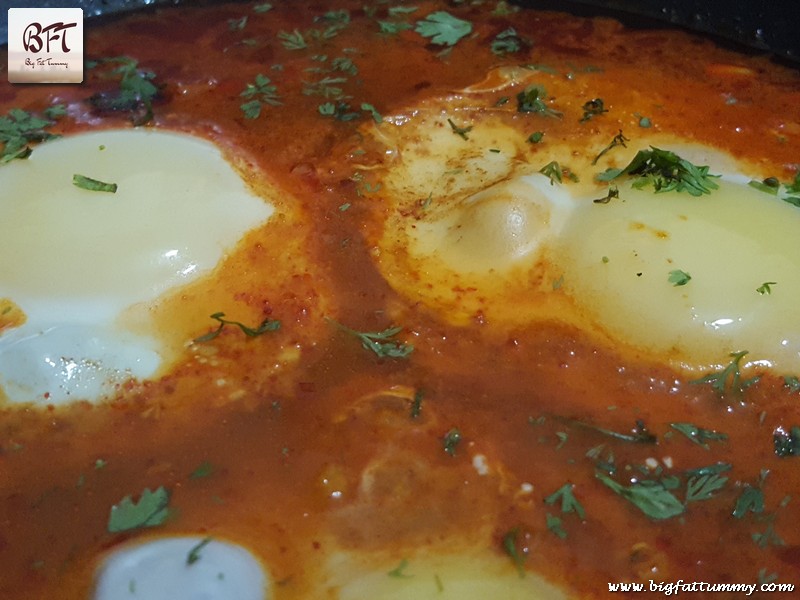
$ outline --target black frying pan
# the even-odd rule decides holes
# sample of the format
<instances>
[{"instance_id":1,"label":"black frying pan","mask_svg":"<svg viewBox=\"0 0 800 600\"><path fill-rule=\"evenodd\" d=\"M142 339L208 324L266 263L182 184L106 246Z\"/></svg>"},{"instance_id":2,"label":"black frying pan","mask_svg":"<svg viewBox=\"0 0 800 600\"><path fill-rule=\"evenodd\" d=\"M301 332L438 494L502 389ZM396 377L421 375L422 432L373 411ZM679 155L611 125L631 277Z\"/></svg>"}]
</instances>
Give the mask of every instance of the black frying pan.
<instances>
[{"instance_id":1,"label":"black frying pan","mask_svg":"<svg viewBox=\"0 0 800 600\"><path fill-rule=\"evenodd\" d=\"M612 16L633 27L662 27L667 24L714 36L720 40L735 43L758 51L771 53L790 64L800 65L800 0L528 0L511 0L523 7L559 10L585 16ZM190 4L198 0L8 0L8 7L81 7L87 19L134 10L149 5ZM4 14L0 23L0 46L7 41L7 20Z\"/></svg>"}]
</instances>

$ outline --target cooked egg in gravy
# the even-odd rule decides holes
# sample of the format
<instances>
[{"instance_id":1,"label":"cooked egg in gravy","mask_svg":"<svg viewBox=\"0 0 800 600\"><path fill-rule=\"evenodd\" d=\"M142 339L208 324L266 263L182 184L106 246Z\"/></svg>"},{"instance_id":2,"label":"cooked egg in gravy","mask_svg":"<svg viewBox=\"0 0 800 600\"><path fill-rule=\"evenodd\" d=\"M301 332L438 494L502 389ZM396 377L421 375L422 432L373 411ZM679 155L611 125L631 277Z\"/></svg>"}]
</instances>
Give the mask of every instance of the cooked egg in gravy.
<instances>
[{"instance_id":1,"label":"cooked egg in gravy","mask_svg":"<svg viewBox=\"0 0 800 600\"><path fill-rule=\"evenodd\" d=\"M629 28L612 19L524 9L500 1L412 4L338 0L303 7L282 0L154 8L86 26L86 81L80 85L1 85L0 93L0 226L0 597L27 600L413 598L606 598L612 585L688 582L756 585L762 593L799 586L800 316L794 305L800 291L800 77L796 68L672 30Z\"/></svg>"}]
</instances>

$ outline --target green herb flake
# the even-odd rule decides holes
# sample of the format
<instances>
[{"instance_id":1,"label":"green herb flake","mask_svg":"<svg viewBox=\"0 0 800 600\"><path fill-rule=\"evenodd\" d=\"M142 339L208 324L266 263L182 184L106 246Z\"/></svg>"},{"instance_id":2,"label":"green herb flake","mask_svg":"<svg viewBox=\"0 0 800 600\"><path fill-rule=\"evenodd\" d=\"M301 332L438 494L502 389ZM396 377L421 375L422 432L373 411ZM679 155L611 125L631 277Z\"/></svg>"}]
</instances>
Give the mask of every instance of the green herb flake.
<instances>
[{"instance_id":1,"label":"green herb flake","mask_svg":"<svg viewBox=\"0 0 800 600\"><path fill-rule=\"evenodd\" d=\"M205 478L210 476L214 473L215 469L211 462L205 461L199 465L189 474L189 478L193 480Z\"/></svg>"},{"instance_id":2,"label":"green herb flake","mask_svg":"<svg viewBox=\"0 0 800 600\"><path fill-rule=\"evenodd\" d=\"M191 548L187 555L186 561L186 565L189 566L193 565L201 559L201 552L212 540L211 536L206 537Z\"/></svg>"},{"instance_id":3,"label":"green herb flake","mask_svg":"<svg viewBox=\"0 0 800 600\"><path fill-rule=\"evenodd\" d=\"M578 182L579 178L567 167L563 167L556 161L552 161L540 169L539 172L547 176L550 180L552 186L554 182L563 183L564 179L568 179L573 182Z\"/></svg>"},{"instance_id":4,"label":"green herb flake","mask_svg":"<svg viewBox=\"0 0 800 600\"><path fill-rule=\"evenodd\" d=\"M395 578L410 578L413 577L404 571L408 568L409 564L407 559L403 558L400 562L397 567L387 572L387 576Z\"/></svg>"},{"instance_id":5,"label":"green herb flake","mask_svg":"<svg viewBox=\"0 0 800 600\"><path fill-rule=\"evenodd\" d=\"M604 102L602 98L595 98L583 104L582 108L584 112L580 122L582 123L592 119L594 117L602 114L608 112L604 105Z\"/></svg>"},{"instance_id":6,"label":"green herb flake","mask_svg":"<svg viewBox=\"0 0 800 600\"><path fill-rule=\"evenodd\" d=\"M262 74L257 74L253 83L247 83L245 88L240 94L241 97L249 100L241 104L240 107L247 119L256 119L261 115L263 104L274 106L282 104L277 93L277 89L270 79Z\"/></svg>"},{"instance_id":7,"label":"green herb flake","mask_svg":"<svg viewBox=\"0 0 800 600\"><path fill-rule=\"evenodd\" d=\"M800 379L796 376L783 376L783 385L788 388L790 392L794 393L796 392L800 392Z\"/></svg>"},{"instance_id":8,"label":"green herb flake","mask_svg":"<svg viewBox=\"0 0 800 600\"><path fill-rule=\"evenodd\" d=\"M194 339L193 342L200 343L211 341L220 335L225 326L230 325L238 327L247 337L257 337L267 332L271 332L279 330L282 323L278 320L274 320L267 318L262 321L257 327L253 328L247 326L237 321L233 321L224 319L225 312L216 312L209 317L219 322L219 326L215 330Z\"/></svg>"},{"instance_id":9,"label":"green herb flake","mask_svg":"<svg viewBox=\"0 0 800 600\"><path fill-rule=\"evenodd\" d=\"M777 282L773 281L763 282L757 289L756 287L756 292L762 295L770 295L772 290L770 286L777 285Z\"/></svg>"},{"instance_id":10,"label":"green herb flake","mask_svg":"<svg viewBox=\"0 0 800 600\"><path fill-rule=\"evenodd\" d=\"M756 487L746 484L737 500L734 508L732 514L735 518L740 519L750 512L758 514L764 512L764 495L760 487Z\"/></svg>"},{"instance_id":11,"label":"green herb flake","mask_svg":"<svg viewBox=\"0 0 800 600\"><path fill-rule=\"evenodd\" d=\"M138 61L128 56L119 56L86 63L89 68L96 68L102 66L107 70L99 76L119 78L119 89L112 92L103 92L95 94L89 98L90 103L97 109L102 111L123 112L129 112L134 126L140 126L152 120L153 116L152 104L159 92L159 87L152 83L156 75L152 72L139 68Z\"/></svg>"},{"instance_id":12,"label":"green herb flake","mask_svg":"<svg viewBox=\"0 0 800 600\"><path fill-rule=\"evenodd\" d=\"M583 507L573 494L574 485L570 483L566 484L550 495L545 498L544 502L549 505L553 505L560 501L561 511L563 514L575 512L581 520L585 520L585 511Z\"/></svg>"},{"instance_id":13,"label":"green herb flake","mask_svg":"<svg viewBox=\"0 0 800 600\"><path fill-rule=\"evenodd\" d=\"M526 141L529 143L536 144L541 142L544 136L544 132L540 131L537 131L529 135Z\"/></svg>"},{"instance_id":14,"label":"green herb flake","mask_svg":"<svg viewBox=\"0 0 800 600\"><path fill-rule=\"evenodd\" d=\"M728 479L718 474L710 474L690 478L687 484L686 498L685 500L687 504L691 502L710 499L718 491L724 486Z\"/></svg>"},{"instance_id":15,"label":"green herb flake","mask_svg":"<svg viewBox=\"0 0 800 600\"><path fill-rule=\"evenodd\" d=\"M792 426L788 432L782 427L778 427L774 432L773 437L774 453L781 458L795 456L800 456L800 426Z\"/></svg>"},{"instance_id":16,"label":"green herb flake","mask_svg":"<svg viewBox=\"0 0 800 600\"><path fill-rule=\"evenodd\" d=\"M416 22L415 31L422 36L430 39L433 44L452 47L460 40L472 32L472 25L470 22L457 18L445 11L438 11L430 14L423 19Z\"/></svg>"},{"instance_id":17,"label":"green herb flake","mask_svg":"<svg viewBox=\"0 0 800 600\"><path fill-rule=\"evenodd\" d=\"M609 186L606 196L599 198L593 199L593 203L598 204L607 204L613 199L619 199L619 191L617 186Z\"/></svg>"},{"instance_id":18,"label":"green herb flake","mask_svg":"<svg viewBox=\"0 0 800 600\"><path fill-rule=\"evenodd\" d=\"M559 117L563 114L547 106L545 102L547 98L546 90L542 85L536 84L532 84L517 94L517 112L524 113L535 113L550 117Z\"/></svg>"},{"instance_id":19,"label":"green herb flake","mask_svg":"<svg viewBox=\"0 0 800 600\"><path fill-rule=\"evenodd\" d=\"M325 318L342 330L360 340L363 348L372 352L380 358L407 358L414 350L414 346L400 341L393 338L404 329L400 326L394 326L378 332L361 332L350 328L330 318Z\"/></svg>"},{"instance_id":20,"label":"green herb flake","mask_svg":"<svg viewBox=\"0 0 800 600\"><path fill-rule=\"evenodd\" d=\"M714 390L721 394L728 392L741 393L760 380L760 376L755 376L748 379L741 379L740 362L744 356L748 354L747 350L729 354L733 359L726 367L719 371L711 373L701 378L689 381L690 384L710 384Z\"/></svg>"},{"instance_id":21,"label":"green herb flake","mask_svg":"<svg viewBox=\"0 0 800 600\"><path fill-rule=\"evenodd\" d=\"M686 285L692 278L690 274L682 270L673 270L669 272L668 278L668 282L673 284L674 287L678 287Z\"/></svg>"},{"instance_id":22,"label":"green herb flake","mask_svg":"<svg viewBox=\"0 0 800 600\"><path fill-rule=\"evenodd\" d=\"M62 115L57 112L49 112L46 108L44 112L46 117L52 115L45 119L36 116L20 109L12 109L4 116L0 117L0 143L2 143L2 152L0 152L0 165L15 159L24 159L31 155L32 150L29 145L30 142L41 142L61 137L44 130L56 123L52 119Z\"/></svg>"},{"instance_id":23,"label":"green herb flake","mask_svg":"<svg viewBox=\"0 0 800 600\"><path fill-rule=\"evenodd\" d=\"M525 573L525 564L528 554L527 548L524 545L524 535L518 526L505 534L502 539L502 546L504 550L512 560L518 572L520 577L524 577Z\"/></svg>"},{"instance_id":24,"label":"green herb flake","mask_svg":"<svg viewBox=\"0 0 800 600\"><path fill-rule=\"evenodd\" d=\"M169 516L169 507L170 493L162 486L153 491L146 488L141 494L138 502L134 502L130 496L124 497L118 504L111 507L107 527L108 531L113 533L148 527L153 527L163 524Z\"/></svg>"},{"instance_id":25,"label":"green herb flake","mask_svg":"<svg viewBox=\"0 0 800 600\"><path fill-rule=\"evenodd\" d=\"M412 402L411 401L410 418L413 420L417 419L421 416L422 404L424 397L424 392L421 390L417 390L414 395Z\"/></svg>"},{"instance_id":26,"label":"green herb flake","mask_svg":"<svg viewBox=\"0 0 800 600\"><path fill-rule=\"evenodd\" d=\"M444 451L451 456L456 456L456 448L462 440L462 436L460 432L457 428L453 428L446 433L443 438L442 441Z\"/></svg>"},{"instance_id":27,"label":"green herb flake","mask_svg":"<svg viewBox=\"0 0 800 600\"><path fill-rule=\"evenodd\" d=\"M527 44L517 33L513 27L509 27L495 36L490 45L491 51L496 55L501 56L521 51Z\"/></svg>"},{"instance_id":28,"label":"green herb flake","mask_svg":"<svg viewBox=\"0 0 800 600\"><path fill-rule=\"evenodd\" d=\"M380 124L383 122L382 116L372 104L366 103L361 103L361 110L366 112L371 115L375 123Z\"/></svg>"},{"instance_id":29,"label":"green herb flake","mask_svg":"<svg viewBox=\"0 0 800 600\"><path fill-rule=\"evenodd\" d=\"M468 140L468 134L473 128L473 126L461 127L457 126L449 117L447 121L451 128L454 133L459 136L464 140Z\"/></svg>"},{"instance_id":30,"label":"green herb flake","mask_svg":"<svg viewBox=\"0 0 800 600\"><path fill-rule=\"evenodd\" d=\"M700 196L718 188L717 183L713 180L720 176L709 174L709 166L697 166L682 158L670 151L661 149L651 146L649 150L640 150L626 167L622 169L608 169L596 177L598 181L611 181L622 176L630 176L635 177L633 186L638 189L651 185L656 193L661 193L671 191L686 192L694 196Z\"/></svg>"},{"instance_id":31,"label":"green herb flake","mask_svg":"<svg viewBox=\"0 0 800 600\"><path fill-rule=\"evenodd\" d=\"M692 442L705 448L709 449L708 441L724 441L728 439L728 435L712 430L704 429L690 423L670 423L670 426L681 433Z\"/></svg>"},{"instance_id":32,"label":"green herb flake","mask_svg":"<svg viewBox=\"0 0 800 600\"><path fill-rule=\"evenodd\" d=\"M118 187L116 183L109 183L105 182L78 174L73 174L72 182L75 186L86 190L112 193L116 193Z\"/></svg>"},{"instance_id":33,"label":"green herb flake","mask_svg":"<svg viewBox=\"0 0 800 600\"><path fill-rule=\"evenodd\" d=\"M665 520L682 514L685 510L685 505L669 491L662 482L654 481L643 481L634 483L629 486L621 485L603 473L596 472L596 476L602 483L633 504L649 517L654 520Z\"/></svg>"},{"instance_id":34,"label":"green herb flake","mask_svg":"<svg viewBox=\"0 0 800 600\"><path fill-rule=\"evenodd\" d=\"M591 164L595 166L599 159L612 149L618 146L627 147L625 142L631 141L625 137L621 129L620 128L619 132L612 140L593 160Z\"/></svg>"},{"instance_id":35,"label":"green herb flake","mask_svg":"<svg viewBox=\"0 0 800 600\"><path fill-rule=\"evenodd\" d=\"M565 539L568 537L566 532L562 526L562 519L557 516L552 515L548 512L546 515L546 525L549 531L561 539Z\"/></svg>"},{"instance_id":36,"label":"green herb flake","mask_svg":"<svg viewBox=\"0 0 800 600\"><path fill-rule=\"evenodd\" d=\"M301 50L307 48L308 46L304 36L298 29L295 29L291 32L281 31L276 35L286 49L293 50Z\"/></svg>"},{"instance_id":37,"label":"green herb flake","mask_svg":"<svg viewBox=\"0 0 800 600\"><path fill-rule=\"evenodd\" d=\"M253 5L253 11L259 14L269 12L273 7L272 3L266 2L261 3Z\"/></svg>"}]
</instances>

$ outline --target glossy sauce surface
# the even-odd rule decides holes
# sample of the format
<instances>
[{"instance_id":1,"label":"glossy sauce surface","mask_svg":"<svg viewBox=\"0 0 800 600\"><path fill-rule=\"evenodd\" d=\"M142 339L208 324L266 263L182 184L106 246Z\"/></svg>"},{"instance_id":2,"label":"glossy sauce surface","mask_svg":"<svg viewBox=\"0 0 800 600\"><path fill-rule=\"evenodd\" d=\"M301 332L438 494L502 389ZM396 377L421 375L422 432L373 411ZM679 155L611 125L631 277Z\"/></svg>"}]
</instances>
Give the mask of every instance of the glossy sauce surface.
<instances>
[{"instance_id":1,"label":"glossy sauce surface","mask_svg":"<svg viewBox=\"0 0 800 600\"><path fill-rule=\"evenodd\" d=\"M151 536L192 534L232 541L251 550L268 569L274 598L336 597L347 581L372 571L387 575L405 559L409 571L432 556L457 554L501 561L508 577L517 578L514 553L530 578L537 573L577 597L606 597L609 582L688 581L755 583L776 573L778 581L800 584L799 457L775 455L775 432L800 425L800 395L779 374L752 364L744 375L763 377L741 393L693 383L663 358L607 345L573 325L547 320L509 326L486 319L479 300L467 323L454 324L436 310L394 290L380 270L382 226L395 215L388 203L376 200L381 163L367 170L369 104L386 119L431 98L457 94L501 66L534 65L563 119L520 114L505 117L517 131L545 131L545 143L525 145L526 160L544 166L547 142L573 149L562 162L594 156L620 129L632 140L656 133L713 146L735 157L753 179L793 180L800 160L800 76L763 58L740 56L679 32L626 30L616 22L554 13L497 10L495 4L444 6L425 1L409 17L381 3L309 3L303 11L287 1L260 13L249 2L149 11L89 29L84 46L93 58L131 55L163 85L150 127L190 133L217 143L253 190L282 189L271 223L248 233L207 278L165 295L145 311L176 355L159 379L122 386L118 396L97 405L86 402L51 408L4 405L0 410L0 597L87 599L100 557L127 541ZM127 115L94 112L85 99L114 85L89 70L83 86L0 86L0 114L16 107L37 113L53 103L68 107L52 130L64 134L131 125ZM706 499L688 502L681 516L654 520L604 484L598 474L623 484L674 476L680 483L674 494L683 502L692 469L728 462L727 480ZM108 511L124 497L161 486L170 490L171 517L161 526L124 533L107 532ZM435 10L445 10L473 24L473 32L450 49L426 43L412 24ZM399 339L415 347L407 359L378 358L335 323L369 333L400 325ZM328 99L307 92L304 82L335 76L356 118L339 121L318 111ZM187 343L217 326L207 316L218 311L251 326L268 317L282 321L280 330L251 338L232 326L210 343ZM260 73L272 79L281 101L250 120L241 109L243 91ZM306 33L308 48L288 49L279 32L324 30L331 10L347 10L351 21L325 40ZM491 40L510 26L530 44L510 55L491 52ZM747 485L763 490L763 511L731 515ZM724 433L728 438L694 443L671 426L677 422ZM585 511L584 519L549 497L567 484ZM608 112L581 123L584 101L603 97ZM378 20L408 21L412 28L381 35ZM358 74L330 70L334 57L350 58ZM446 446L454 430L460 441Z\"/></svg>"}]
</instances>

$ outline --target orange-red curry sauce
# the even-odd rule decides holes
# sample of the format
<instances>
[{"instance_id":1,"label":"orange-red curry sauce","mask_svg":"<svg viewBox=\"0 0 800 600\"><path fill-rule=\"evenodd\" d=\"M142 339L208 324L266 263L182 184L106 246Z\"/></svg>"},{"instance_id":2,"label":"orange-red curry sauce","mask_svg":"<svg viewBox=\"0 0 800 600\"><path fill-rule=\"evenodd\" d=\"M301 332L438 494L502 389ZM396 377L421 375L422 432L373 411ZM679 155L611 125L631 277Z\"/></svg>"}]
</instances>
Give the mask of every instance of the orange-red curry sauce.
<instances>
[{"instance_id":1,"label":"orange-red curry sauce","mask_svg":"<svg viewBox=\"0 0 800 600\"><path fill-rule=\"evenodd\" d=\"M89 594L97 556L143 532L112 534L105 530L110 507L124 497L163 485L171 491L172 516L157 533L192 533L232 539L251 549L270 566L277 598L302 598L313 585L314 571L326 549L319 532L335 535L339 546L386 550L402 559L407 548L460 546L476 528L492 528L492 551L504 557L503 538L514 529L523 564L584 597L605 597L609 581L757 582L760 575L800 584L800 497L800 458L775 456L772 432L800 424L800 396L769 375L739 397L719 395L710 386L690 384L670 369L596 347L577 331L545 324L501 334L477 314L471 327L454 327L395 295L374 267L364 222L381 219L382 210L357 188L344 148L369 114L344 122L319 114L320 97L301 93L314 54L340 55L346 47L359 72L343 85L347 94L387 115L431 94L442 94L480 80L497 65L535 63L587 78L586 93L604 97L609 113L593 120L613 134L638 112L650 115L661 129L785 168L773 175L788 181L800 158L800 76L760 58L740 56L678 32L624 30L618 23L551 13L495 11L495 3L438 6L427 0L417 4L419 16L443 8L473 23L474 33L443 54L412 30L380 35L376 19L386 19L388 4L338 1L279 4L261 14L248 3L150 10L88 29L85 44L90 59L130 55L163 86L150 127L192 132L244 156L295 197L302 218L275 240L253 232L222 269L218 309L256 323L264 315L282 320L280 333L249 339L231 327L215 342L216 366L188 357L160 380L131 386L99 407L82 403L63 408L3 407L0 422L0 598L83 599ZM691 503L682 516L654 521L596 479L597 466L613 456L618 481L628 484L648 458L671 457L675 474L720 462L731 463L727 483L709 499ZM127 114L95 113L85 99L114 85L88 70L84 85L0 85L0 113L16 107L35 112L60 102L69 108L53 130L65 134L101 127L131 127ZM322 318L327 315L364 332L389 327L384 310L403 306L402 338L416 347L407 360L379 359ZM352 22L328 40L313 40L305 51L284 48L277 33L325 27L314 19L333 9L348 9ZM240 93L262 72L280 89L281 106L265 106L259 119L244 118ZM282 282L271 278L272 244L307 251L314 266ZM356 492L363 468L377 455L388 452L381 488L366 502ZM756 486L764 469L764 511L735 518L731 512L746 485ZM500 56L489 49L492 38L510 26L533 43L519 54ZM674 422L694 423L729 435L702 448L670 428ZM584 521L543 501L567 482L586 512ZM290 345L301 345L300 362L285 374L270 365L276 344ZM637 421L658 438L655 445L618 440L584 424L633 436ZM496 468L490 476L479 475L471 461L472 445L489 455ZM453 455L444 450L443 438L453 428L462 435ZM546 513L562 517L563 540L546 526ZM550 136L569 136L577 124L552 122ZM237 385L237 396L218 389L220 376ZM413 395L423 393L418 418L411 418ZM180 318L178 297L163 324ZM524 481L535 485L528 498L517 493ZM736 110L726 110L725 95L737 98ZM190 476L203 464L212 467L200 477ZM210 324L197 322L198 336Z\"/></svg>"}]
</instances>

